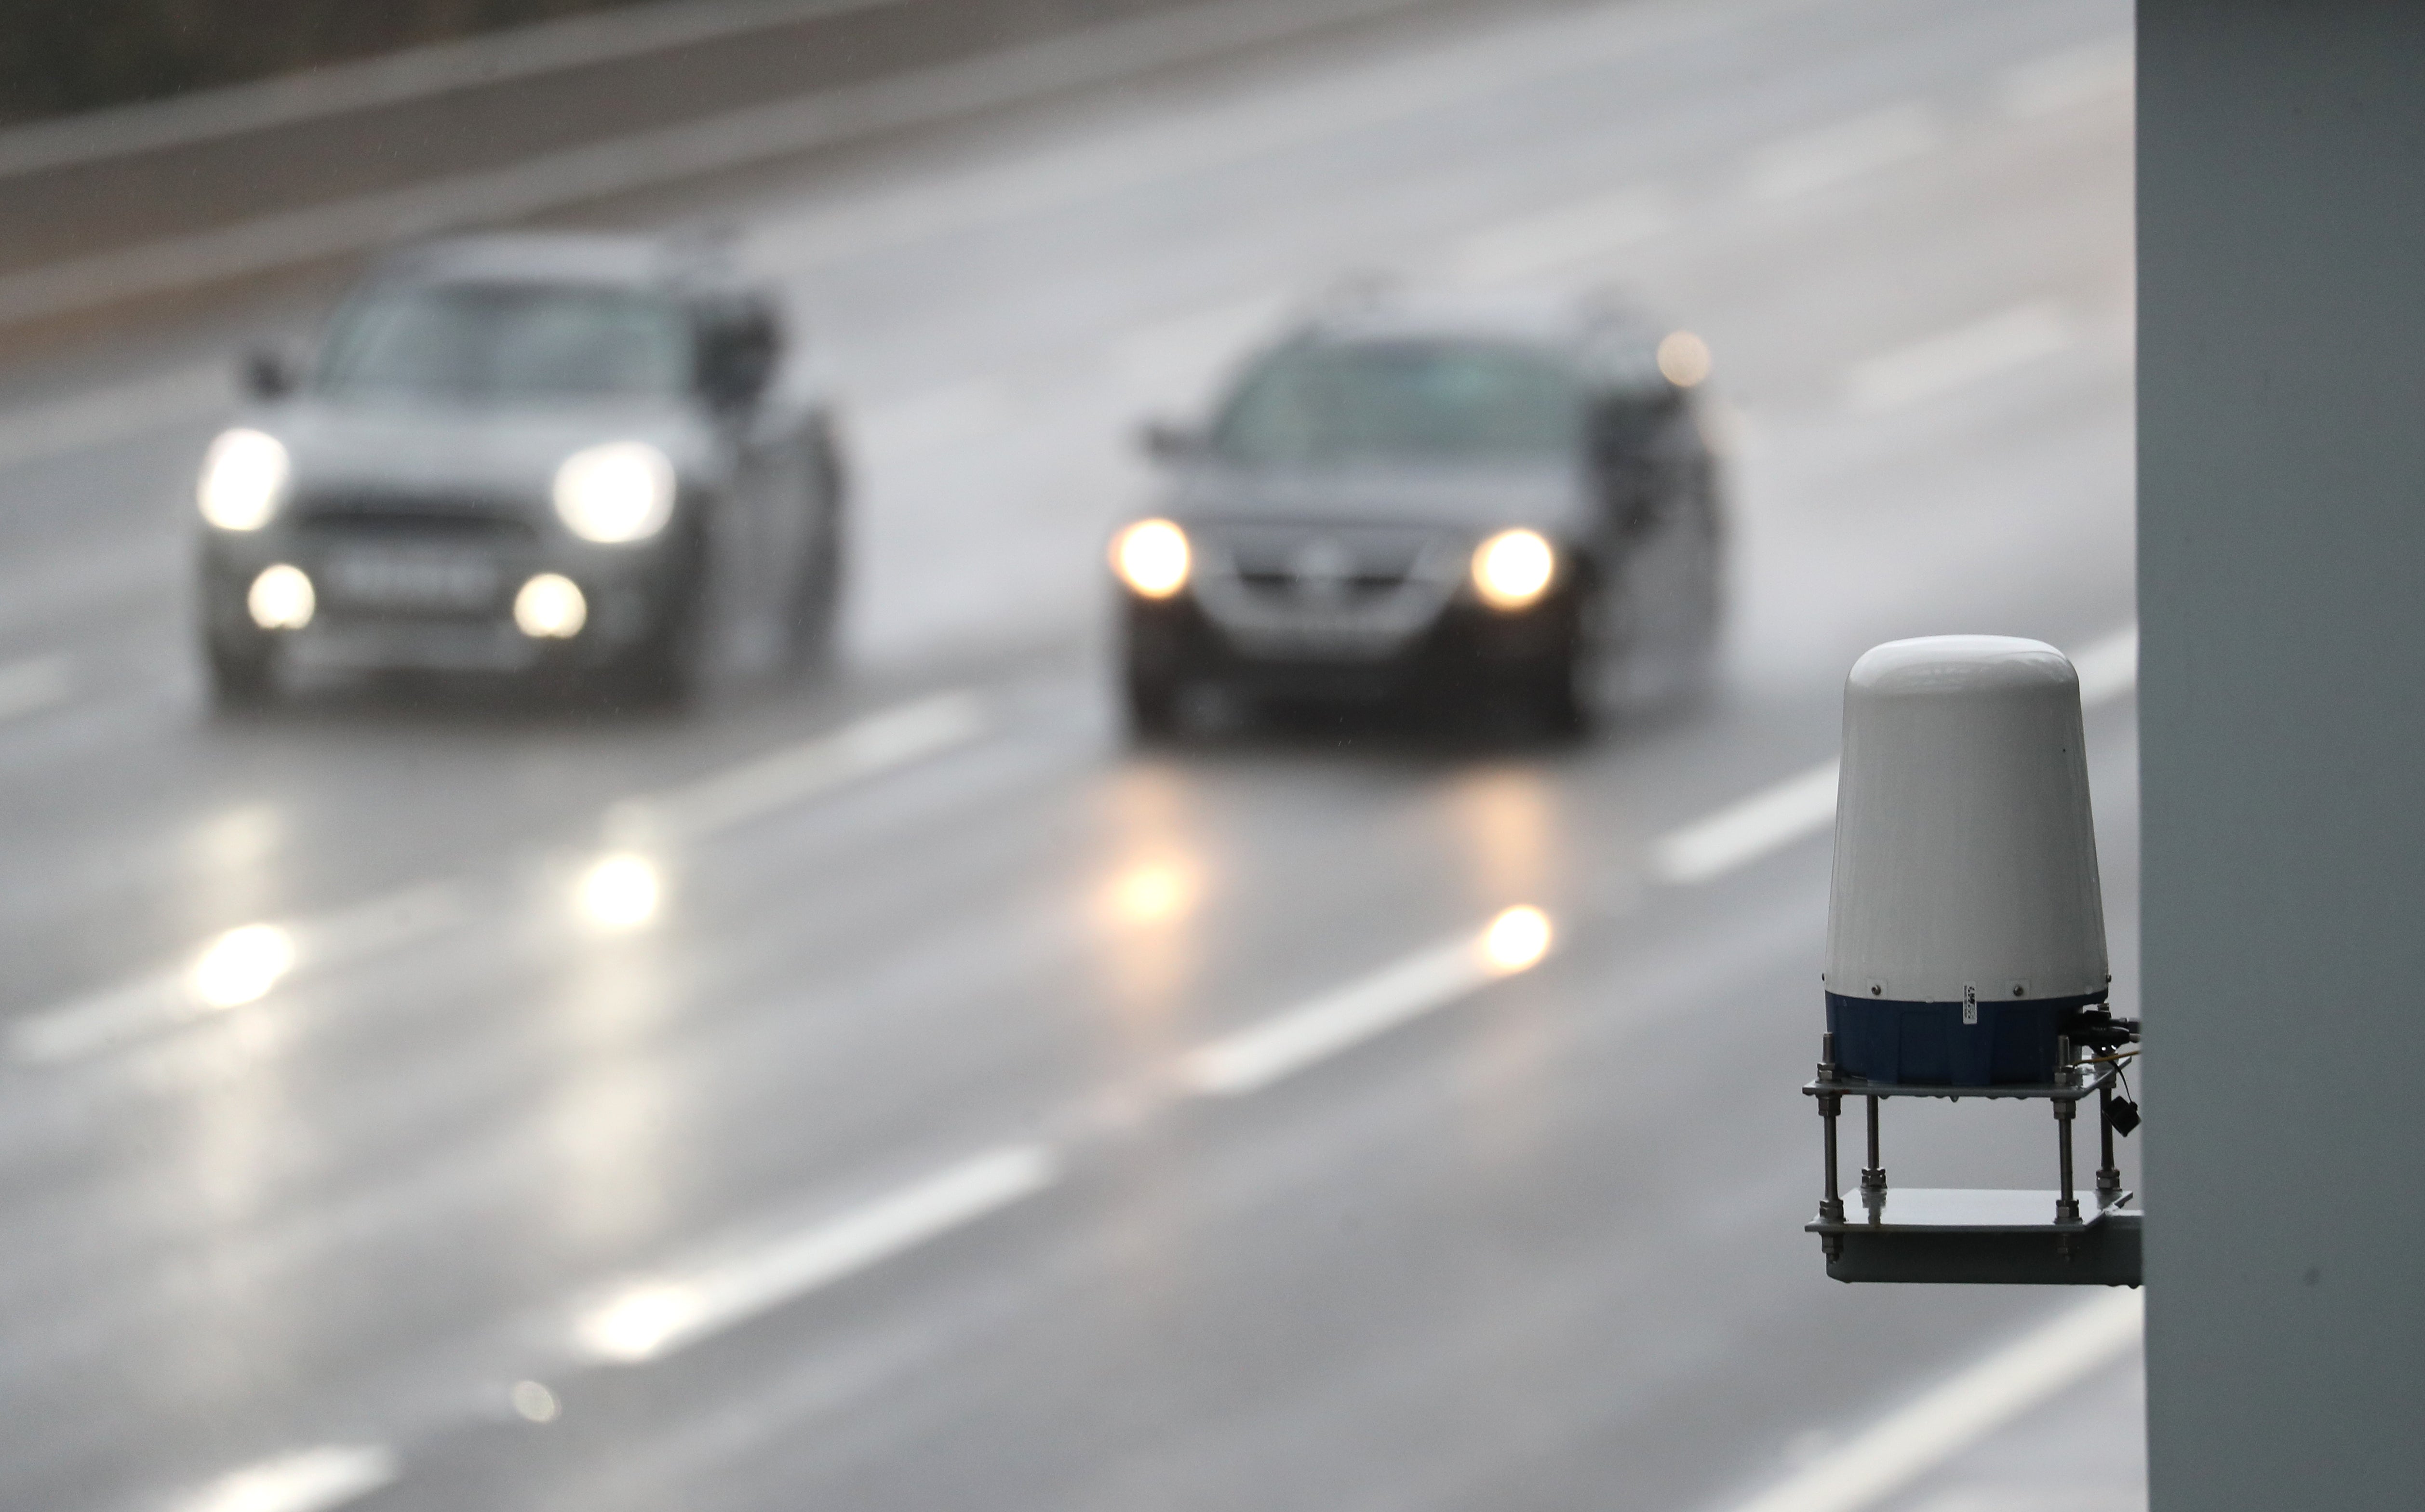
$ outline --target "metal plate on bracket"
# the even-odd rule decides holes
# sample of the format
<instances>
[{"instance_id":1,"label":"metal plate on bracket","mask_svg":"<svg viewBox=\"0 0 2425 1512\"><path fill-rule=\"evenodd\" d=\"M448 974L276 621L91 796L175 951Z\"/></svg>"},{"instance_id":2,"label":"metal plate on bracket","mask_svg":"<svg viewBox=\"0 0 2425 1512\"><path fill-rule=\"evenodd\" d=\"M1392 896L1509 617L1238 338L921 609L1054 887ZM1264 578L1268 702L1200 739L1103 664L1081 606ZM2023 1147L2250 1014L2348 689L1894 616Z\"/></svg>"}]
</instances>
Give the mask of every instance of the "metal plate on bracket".
<instances>
[{"instance_id":1,"label":"metal plate on bracket","mask_svg":"<svg viewBox=\"0 0 2425 1512\"><path fill-rule=\"evenodd\" d=\"M1805 1228L1838 1240L1839 1251L1826 1264L1830 1278L1840 1281L1973 1284L2092 1284L2138 1286L2141 1282L2141 1214L2128 1193L2077 1223L2054 1220L2055 1191L1895 1188L1874 1213L1851 1202L1843 1222L1814 1219Z\"/></svg>"}]
</instances>

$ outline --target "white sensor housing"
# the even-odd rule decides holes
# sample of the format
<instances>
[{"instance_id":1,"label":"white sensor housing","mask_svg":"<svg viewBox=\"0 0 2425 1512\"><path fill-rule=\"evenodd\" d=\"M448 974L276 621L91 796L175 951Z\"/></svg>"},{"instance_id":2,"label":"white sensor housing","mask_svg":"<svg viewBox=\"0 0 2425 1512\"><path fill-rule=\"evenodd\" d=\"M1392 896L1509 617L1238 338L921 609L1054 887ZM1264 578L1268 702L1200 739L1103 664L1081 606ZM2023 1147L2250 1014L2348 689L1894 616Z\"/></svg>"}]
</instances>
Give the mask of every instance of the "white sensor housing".
<instances>
[{"instance_id":1,"label":"white sensor housing","mask_svg":"<svg viewBox=\"0 0 2425 1512\"><path fill-rule=\"evenodd\" d=\"M2020 1085L2052 1080L2058 1037L2071 1013L2106 999L2109 975L2077 675L2063 653L2040 641L1959 635L1888 642L1861 656L1848 677L1824 987L1837 1064L1849 1074L1904 1085Z\"/></svg>"}]
</instances>

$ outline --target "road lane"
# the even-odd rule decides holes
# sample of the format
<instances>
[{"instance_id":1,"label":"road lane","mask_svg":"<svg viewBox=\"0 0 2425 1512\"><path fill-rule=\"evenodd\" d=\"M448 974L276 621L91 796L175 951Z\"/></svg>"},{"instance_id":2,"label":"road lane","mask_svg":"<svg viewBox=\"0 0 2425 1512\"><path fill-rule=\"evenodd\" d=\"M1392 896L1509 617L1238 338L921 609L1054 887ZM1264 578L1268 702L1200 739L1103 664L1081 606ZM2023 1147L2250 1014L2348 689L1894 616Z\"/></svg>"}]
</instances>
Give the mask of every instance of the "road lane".
<instances>
[{"instance_id":1,"label":"road lane","mask_svg":"<svg viewBox=\"0 0 2425 1512\"><path fill-rule=\"evenodd\" d=\"M1785 1439L1842 1415L1763 1388L1740 1416L1716 1394L1857 1322L1948 1369L2020 1315L2009 1297L1895 1307L1818 1290L1797 1230L1808 1138L1788 1087L1809 1050L1765 1009L1806 993L1819 874L1796 852L1679 903L1640 890L1647 843L1829 753L1841 668L1870 639L1957 622L2082 643L2128 616L2127 346L2094 338L2128 301L2126 118L2102 95L2021 118L1953 107L2121 23L2097 6L2037 6L1988 20L1875 4L1749 43L1726 8L1593 73L1552 28L1510 27L1512 84L1425 105L1460 58L1377 49L1357 79L1272 66L1071 121L1068 153L1111 139L1144 165L1111 187L1069 176L1050 140L944 147L871 192L939 206L920 229L798 265L839 368L868 384L859 680L831 695L736 697L689 727L335 700L249 730L199 724L173 599L40 619L96 700L0 727L21 849L0 904L24 948L11 1009L63 1003L251 921L314 917L436 873L477 880L477 925L286 985L219 1021L72 1070L10 1072L0 1153L23 1221L0 1265L20 1357L41 1380L0 1468L9 1500L111 1506L317 1444L397 1444L411 1469L388 1497L433 1497L454 1469L515 1488L488 1504L646 1504L704 1476L694 1504L1030 1503L1570 1504L1623 1468L1621 1505L1714 1494ZM1387 252L1444 265L1472 238L1634 185L1668 187L1673 224L1593 244L1550 277L1624 276L1711 339L1739 416L1737 635L1719 700L1570 753L1373 728L1225 737L1177 757L1120 757L1097 689L1097 533L1140 476L1113 448L1138 409L1182 402L1257 317L1341 266ZM774 1214L832 1213L992 1143L1064 1127L1093 1131L1061 1187L606 1389L537 1343L572 1298ZM1517 901L1596 924L1588 946L1238 1104L1183 1118L1147 1093L1184 1054ZM572 913L608 805L730 773L880 709L965 686L998 710L983 737L827 799L810 795L651 861L665 893L654 921L602 936ZM40 582L51 560L175 562L185 461L164 437L25 463L39 486L4 522L10 573ZM2082 323L2074 349L1876 417L1842 406L1852 362L2018 302L2057 297ZM1739 193L1761 145L1919 98L1946 102L1942 145L1775 202ZM555 1447L496 1443L479 1391L536 1374L562 1397ZM1278 120L1253 154L1155 161L1153 130L1193 142L1261 104ZM1398 98L1392 112L1291 118L1328 82ZM1630 1024L1598 1054L1550 1075L1566 1021ZM827 226L867 197L814 185L773 208ZM1846 1384L1848 1401L1887 1402L1908 1380L1879 1366ZM1679 1251L1646 1214L1689 1186Z\"/></svg>"}]
</instances>

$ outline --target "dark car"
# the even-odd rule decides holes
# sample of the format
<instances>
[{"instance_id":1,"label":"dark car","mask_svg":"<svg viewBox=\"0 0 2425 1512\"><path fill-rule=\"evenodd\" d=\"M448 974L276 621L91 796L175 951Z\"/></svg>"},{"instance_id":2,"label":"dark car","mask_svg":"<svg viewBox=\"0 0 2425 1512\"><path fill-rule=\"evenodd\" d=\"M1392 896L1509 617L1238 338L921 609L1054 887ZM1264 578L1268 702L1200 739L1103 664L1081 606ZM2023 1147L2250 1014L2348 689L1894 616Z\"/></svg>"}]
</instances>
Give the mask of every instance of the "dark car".
<instances>
[{"instance_id":1,"label":"dark car","mask_svg":"<svg viewBox=\"0 0 2425 1512\"><path fill-rule=\"evenodd\" d=\"M304 669L511 673L607 689L634 700L674 702L716 666L813 665L830 643L840 587L843 478L827 410L787 353L777 304L709 248L641 238L531 234L437 242L392 256L345 300L299 371L262 354L248 361L249 410L212 444L200 477L201 633L214 693L223 706L259 705Z\"/></svg>"},{"instance_id":2,"label":"dark car","mask_svg":"<svg viewBox=\"0 0 2425 1512\"><path fill-rule=\"evenodd\" d=\"M1707 673L1718 623L1722 526L1717 473L1691 392L1707 371L1707 348L1688 333L1663 332L1614 306L1372 297L1309 320L1247 363L1200 434L1152 426L1148 442L1174 471L1159 507L1117 532L1111 547L1124 628L1123 691L1132 731L1148 739L1175 730L1192 689L1213 687L1251 696L1378 699L1421 693L1516 702L1549 729L1573 732L1607 708L1689 692Z\"/></svg>"}]
</instances>

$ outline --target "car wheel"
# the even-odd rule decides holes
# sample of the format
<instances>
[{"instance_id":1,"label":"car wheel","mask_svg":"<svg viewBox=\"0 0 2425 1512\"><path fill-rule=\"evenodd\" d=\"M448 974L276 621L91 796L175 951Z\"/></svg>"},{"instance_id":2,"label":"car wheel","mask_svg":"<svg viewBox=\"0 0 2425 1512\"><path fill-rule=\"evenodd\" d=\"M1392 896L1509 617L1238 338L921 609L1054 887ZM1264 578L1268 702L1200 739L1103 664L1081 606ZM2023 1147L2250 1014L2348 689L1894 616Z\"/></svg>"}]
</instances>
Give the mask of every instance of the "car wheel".
<instances>
[{"instance_id":1,"label":"car wheel","mask_svg":"<svg viewBox=\"0 0 2425 1512\"><path fill-rule=\"evenodd\" d=\"M680 709L690 701L697 688L686 636L662 632L620 656L603 678L603 694L608 702L625 708L649 711Z\"/></svg>"},{"instance_id":2,"label":"car wheel","mask_svg":"<svg viewBox=\"0 0 2425 1512\"><path fill-rule=\"evenodd\" d=\"M251 715L264 711L278 700L276 647L270 645L233 646L214 639L207 646L206 657L211 704L215 711L227 715Z\"/></svg>"},{"instance_id":3,"label":"car wheel","mask_svg":"<svg viewBox=\"0 0 2425 1512\"><path fill-rule=\"evenodd\" d=\"M1124 710L1130 740L1141 746L1166 743L1180 733L1180 689L1175 680L1130 671L1124 682Z\"/></svg>"},{"instance_id":4,"label":"car wheel","mask_svg":"<svg viewBox=\"0 0 2425 1512\"><path fill-rule=\"evenodd\" d=\"M830 669L834 659L843 589L840 539L824 539L801 568L794 591L787 629L790 667L796 675L812 678Z\"/></svg>"},{"instance_id":5,"label":"car wheel","mask_svg":"<svg viewBox=\"0 0 2425 1512\"><path fill-rule=\"evenodd\" d=\"M1571 644L1545 661L1532 675L1523 690L1522 702L1533 725L1547 738L1566 741L1588 733L1593 720L1593 703L1587 684L1588 659Z\"/></svg>"}]
</instances>

